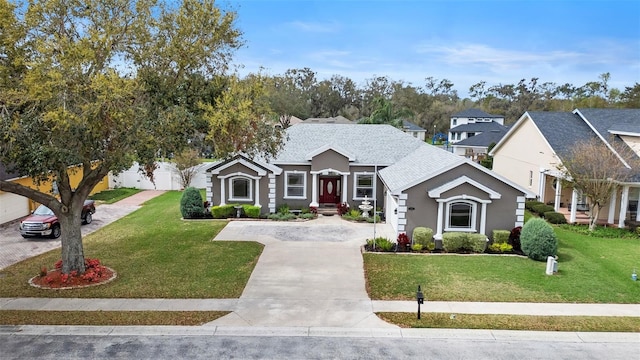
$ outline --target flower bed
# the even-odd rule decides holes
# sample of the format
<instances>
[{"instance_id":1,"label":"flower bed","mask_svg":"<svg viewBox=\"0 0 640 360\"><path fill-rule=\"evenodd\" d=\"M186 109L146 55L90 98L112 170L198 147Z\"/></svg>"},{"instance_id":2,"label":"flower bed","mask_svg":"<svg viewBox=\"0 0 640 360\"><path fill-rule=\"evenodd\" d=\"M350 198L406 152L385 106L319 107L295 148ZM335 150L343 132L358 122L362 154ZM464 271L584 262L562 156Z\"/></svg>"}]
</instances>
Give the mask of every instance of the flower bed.
<instances>
[{"instance_id":1,"label":"flower bed","mask_svg":"<svg viewBox=\"0 0 640 360\"><path fill-rule=\"evenodd\" d=\"M113 280L117 277L117 273L113 270L105 266L101 265L99 259L85 259L85 266L86 270L82 275L74 271L68 274L62 273L62 259L55 264L55 270L47 271L46 266L41 269L40 275L34 277L29 280L29 285L44 289L72 289L105 284Z\"/></svg>"}]
</instances>

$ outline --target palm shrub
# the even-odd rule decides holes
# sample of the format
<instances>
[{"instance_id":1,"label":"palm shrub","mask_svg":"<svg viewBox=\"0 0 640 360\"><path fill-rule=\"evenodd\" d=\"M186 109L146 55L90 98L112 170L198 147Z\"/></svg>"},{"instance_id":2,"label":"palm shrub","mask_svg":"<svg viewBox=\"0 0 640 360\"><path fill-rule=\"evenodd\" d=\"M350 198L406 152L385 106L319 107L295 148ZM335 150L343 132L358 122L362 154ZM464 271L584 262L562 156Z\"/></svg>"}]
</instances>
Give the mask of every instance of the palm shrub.
<instances>
[{"instance_id":1,"label":"palm shrub","mask_svg":"<svg viewBox=\"0 0 640 360\"><path fill-rule=\"evenodd\" d=\"M537 261L546 261L548 256L555 256L557 253L557 246L558 242L554 231L551 225L547 223L544 219L538 218L531 218L522 228L520 236L521 247L524 254L530 258Z\"/></svg>"},{"instance_id":2,"label":"palm shrub","mask_svg":"<svg viewBox=\"0 0 640 360\"><path fill-rule=\"evenodd\" d=\"M180 206L182 217L185 219L189 219L202 218L204 215L204 210L203 201L199 190L193 187L189 187L184 190L181 199Z\"/></svg>"}]
</instances>

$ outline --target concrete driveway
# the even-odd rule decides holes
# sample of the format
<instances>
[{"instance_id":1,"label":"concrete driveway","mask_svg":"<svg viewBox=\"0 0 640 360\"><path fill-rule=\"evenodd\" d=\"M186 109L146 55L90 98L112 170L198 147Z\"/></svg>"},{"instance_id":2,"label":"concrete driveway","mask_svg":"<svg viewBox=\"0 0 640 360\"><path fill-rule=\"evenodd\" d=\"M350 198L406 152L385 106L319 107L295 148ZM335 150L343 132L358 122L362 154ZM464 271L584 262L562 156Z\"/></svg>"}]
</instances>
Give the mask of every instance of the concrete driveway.
<instances>
[{"instance_id":1,"label":"concrete driveway","mask_svg":"<svg viewBox=\"0 0 640 360\"><path fill-rule=\"evenodd\" d=\"M18 228L19 220L0 226L0 270L26 259L60 247L62 237L57 239L43 238L32 238L24 239L20 234ZM113 204L98 204L91 224L81 226L82 235L85 236L110 223L115 221L140 208L142 203L164 192L165 191L153 191L143 191Z\"/></svg>"},{"instance_id":2,"label":"concrete driveway","mask_svg":"<svg viewBox=\"0 0 640 360\"><path fill-rule=\"evenodd\" d=\"M231 221L214 240L245 240L258 241L265 244L265 248L239 300L234 312L211 323L217 326L313 326L364 328L373 327L396 327L382 321L373 314L372 303L366 292L362 258L360 250L366 239L373 237L373 224L350 223L337 216L322 217L308 222L291 222ZM393 231L388 224L376 224L376 236L394 237Z\"/></svg>"}]
</instances>

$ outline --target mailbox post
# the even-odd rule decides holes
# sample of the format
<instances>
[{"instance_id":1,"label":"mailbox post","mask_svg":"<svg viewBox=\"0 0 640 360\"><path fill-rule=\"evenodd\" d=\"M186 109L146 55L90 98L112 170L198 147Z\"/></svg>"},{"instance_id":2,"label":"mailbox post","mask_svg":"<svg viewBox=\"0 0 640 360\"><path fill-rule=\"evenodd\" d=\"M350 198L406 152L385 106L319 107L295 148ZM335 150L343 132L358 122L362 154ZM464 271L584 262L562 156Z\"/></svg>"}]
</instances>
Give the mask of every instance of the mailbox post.
<instances>
[{"instance_id":1,"label":"mailbox post","mask_svg":"<svg viewBox=\"0 0 640 360\"><path fill-rule=\"evenodd\" d=\"M419 284L416 295L416 298L418 305L417 319L421 319L421 316L420 305L424 303L424 296L421 290L421 286Z\"/></svg>"}]
</instances>

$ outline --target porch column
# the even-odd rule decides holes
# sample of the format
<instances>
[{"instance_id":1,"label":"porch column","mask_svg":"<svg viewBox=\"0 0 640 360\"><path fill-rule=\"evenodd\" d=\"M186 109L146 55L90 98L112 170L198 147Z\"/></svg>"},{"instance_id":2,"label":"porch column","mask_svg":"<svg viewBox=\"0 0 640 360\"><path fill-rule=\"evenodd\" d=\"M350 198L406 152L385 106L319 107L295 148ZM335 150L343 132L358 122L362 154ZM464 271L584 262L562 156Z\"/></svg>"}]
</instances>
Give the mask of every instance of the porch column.
<instances>
[{"instance_id":1,"label":"porch column","mask_svg":"<svg viewBox=\"0 0 640 360\"><path fill-rule=\"evenodd\" d=\"M487 203L483 202L482 201L481 209L480 228L480 234L487 235L485 234L486 224L486 219Z\"/></svg>"},{"instance_id":2,"label":"porch column","mask_svg":"<svg viewBox=\"0 0 640 360\"><path fill-rule=\"evenodd\" d=\"M313 172L312 177L312 201L310 205L312 207L317 207L319 206L318 201L318 174Z\"/></svg>"},{"instance_id":3,"label":"porch column","mask_svg":"<svg viewBox=\"0 0 640 360\"><path fill-rule=\"evenodd\" d=\"M614 224L616 201L617 203L617 187L613 189L609 205L609 210L607 223L610 224Z\"/></svg>"},{"instance_id":4,"label":"porch column","mask_svg":"<svg viewBox=\"0 0 640 360\"><path fill-rule=\"evenodd\" d=\"M255 195L254 193L255 199L254 206L261 207L260 202L260 178L256 178L258 179L255 179Z\"/></svg>"},{"instance_id":5,"label":"porch column","mask_svg":"<svg viewBox=\"0 0 640 360\"><path fill-rule=\"evenodd\" d=\"M561 198L561 193L562 189L561 184L561 179L558 177L556 177L556 185L554 203L554 211L558 212L559 210Z\"/></svg>"},{"instance_id":6,"label":"porch column","mask_svg":"<svg viewBox=\"0 0 640 360\"><path fill-rule=\"evenodd\" d=\"M439 200L438 201L437 226L436 233L434 236L434 239L440 240L442 239L443 227L443 215L444 217L443 210L443 202Z\"/></svg>"},{"instance_id":7,"label":"porch column","mask_svg":"<svg viewBox=\"0 0 640 360\"><path fill-rule=\"evenodd\" d=\"M574 188L572 192L572 196L570 214L570 218L569 222L573 224L576 222L576 215L577 205L578 195L578 191Z\"/></svg>"},{"instance_id":8,"label":"porch column","mask_svg":"<svg viewBox=\"0 0 640 360\"><path fill-rule=\"evenodd\" d=\"M221 188L220 193L221 195L220 206L226 205L226 199L225 201L226 196L225 187L225 179L219 178L220 180L220 184Z\"/></svg>"},{"instance_id":9,"label":"porch column","mask_svg":"<svg viewBox=\"0 0 640 360\"><path fill-rule=\"evenodd\" d=\"M546 178L545 169L540 169L539 177L539 190L538 188L539 201L544 203L545 194Z\"/></svg>"},{"instance_id":10,"label":"porch column","mask_svg":"<svg viewBox=\"0 0 640 360\"><path fill-rule=\"evenodd\" d=\"M620 204L620 209L618 225L619 228L624 228L625 226L624 222L625 222L628 207L628 203L629 187L628 185L623 186L623 187Z\"/></svg>"},{"instance_id":11,"label":"porch column","mask_svg":"<svg viewBox=\"0 0 640 360\"><path fill-rule=\"evenodd\" d=\"M343 203L347 203L347 188L348 190L347 181L347 174L343 174L342 177L342 187L341 202Z\"/></svg>"},{"instance_id":12,"label":"porch column","mask_svg":"<svg viewBox=\"0 0 640 360\"><path fill-rule=\"evenodd\" d=\"M213 182L212 175L210 174L205 174L209 176L206 177L206 200L209 201L210 204L213 204Z\"/></svg>"},{"instance_id":13,"label":"porch column","mask_svg":"<svg viewBox=\"0 0 640 360\"><path fill-rule=\"evenodd\" d=\"M639 190L638 197L638 203L636 207L636 216L635 220L638 221L640 221L640 192Z\"/></svg>"}]
</instances>

